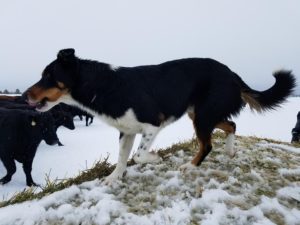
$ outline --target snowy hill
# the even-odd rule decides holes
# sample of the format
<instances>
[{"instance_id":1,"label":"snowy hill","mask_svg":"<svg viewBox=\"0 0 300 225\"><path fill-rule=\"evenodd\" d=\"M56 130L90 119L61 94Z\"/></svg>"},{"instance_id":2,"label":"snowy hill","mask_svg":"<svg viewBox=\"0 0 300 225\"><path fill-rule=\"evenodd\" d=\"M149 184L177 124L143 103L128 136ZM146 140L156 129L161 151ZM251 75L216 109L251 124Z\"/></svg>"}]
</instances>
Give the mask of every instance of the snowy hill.
<instances>
[{"instance_id":1,"label":"snowy hill","mask_svg":"<svg viewBox=\"0 0 300 225\"><path fill-rule=\"evenodd\" d=\"M248 137L239 137L235 144L236 154L233 159L226 155L224 149L224 138L218 132L214 139L214 150L199 168L183 175L178 171L178 167L191 159L197 148L197 143L193 141L172 147L160 153L164 160L160 164L134 165L128 167L127 172L123 180L111 187L103 186L99 179L73 186L45 197L40 200L31 201L5 207L0 209L0 224L118 224L144 225L157 224L261 224L300 224L300 149L292 146L274 141Z\"/></svg>"}]
</instances>

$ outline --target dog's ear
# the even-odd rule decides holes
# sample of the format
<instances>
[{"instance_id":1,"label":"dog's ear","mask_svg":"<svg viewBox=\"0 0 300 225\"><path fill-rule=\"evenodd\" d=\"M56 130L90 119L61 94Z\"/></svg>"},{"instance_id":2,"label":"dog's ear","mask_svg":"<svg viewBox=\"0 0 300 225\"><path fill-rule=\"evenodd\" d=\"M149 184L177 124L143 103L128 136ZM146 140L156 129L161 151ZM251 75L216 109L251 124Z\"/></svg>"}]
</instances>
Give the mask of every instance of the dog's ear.
<instances>
[{"instance_id":1,"label":"dog's ear","mask_svg":"<svg viewBox=\"0 0 300 225\"><path fill-rule=\"evenodd\" d=\"M59 51L57 55L57 59L64 62L73 61L75 58L75 50L73 48L69 48L67 49L63 49Z\"/></svg>"}]
</instances>

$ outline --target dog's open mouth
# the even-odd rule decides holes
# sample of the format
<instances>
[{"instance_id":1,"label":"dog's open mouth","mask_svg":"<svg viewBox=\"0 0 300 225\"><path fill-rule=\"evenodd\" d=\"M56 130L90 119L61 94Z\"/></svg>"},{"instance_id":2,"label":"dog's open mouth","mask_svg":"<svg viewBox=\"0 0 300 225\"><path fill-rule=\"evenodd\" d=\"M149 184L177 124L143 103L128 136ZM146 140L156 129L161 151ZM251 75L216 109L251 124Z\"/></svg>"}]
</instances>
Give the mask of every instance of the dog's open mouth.
<instances>
[{"instance_id":1,"label":"dog's open mouth","mask_svg":"<svg viewBox=\"0 0 300 225\"><path fill-rule=\"evenodd\" d=\"M43 108L47 106L47 98L44 98L43 100L39 102L35 102L28 100L27 103L31 106L37 109L37 110L41 110Z\"/></svg>"}]
</instances>

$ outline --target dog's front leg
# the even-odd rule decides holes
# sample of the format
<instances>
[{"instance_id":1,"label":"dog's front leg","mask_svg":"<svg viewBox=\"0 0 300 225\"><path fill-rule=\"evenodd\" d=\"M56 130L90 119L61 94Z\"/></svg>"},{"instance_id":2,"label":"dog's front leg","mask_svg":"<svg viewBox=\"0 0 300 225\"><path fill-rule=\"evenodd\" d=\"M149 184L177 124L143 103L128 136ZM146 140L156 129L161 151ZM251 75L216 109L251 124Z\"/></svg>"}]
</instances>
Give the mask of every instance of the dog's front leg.
<instances>
[{"instance_id":1,"label":"dog's front leg","mask_svg":"<svg viewBox=\"0 0 300 225\"><path fill-rule=\"evenodd\" d=\"M110 175L106 177L103 183L106 185L112 185L113 182L122 177L124 172L125 172L127 164L127 161L134 142L135 136L135 134L128 134L120 133L119 144L119 152L118 161L117 165L115 169Z\"/></svg>"},{"instance_id":2,"label":"dog's front leg","mask_svg":"<svg viewBox=\"0 0 300 225\"><path fill-rule=\"evenodd\" d=\"M142 138L137 151L133 158L136 163L142 163L140 164L147 163L155 163L160 161L161 159L156 152L149 152L149 150L159 130L160 129L151 129L146 131L145 131L142 136Z\"/></svg>"}]
</instances>

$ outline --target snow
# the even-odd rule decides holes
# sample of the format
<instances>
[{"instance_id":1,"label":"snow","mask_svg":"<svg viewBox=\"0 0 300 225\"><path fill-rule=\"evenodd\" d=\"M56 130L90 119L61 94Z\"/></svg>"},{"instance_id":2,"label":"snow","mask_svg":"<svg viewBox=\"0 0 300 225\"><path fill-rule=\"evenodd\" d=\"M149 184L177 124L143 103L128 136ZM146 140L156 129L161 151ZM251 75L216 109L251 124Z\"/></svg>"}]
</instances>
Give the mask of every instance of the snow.
<instances>
[{"instance_id":1,"label":"snow","mask_svg":"<svg viewBox=\"0 0 300 225\"><path fill-rule=\"evenodd\" d=\"M289 142L291 141L291 129L295 126L297 113L300 111L300 97L291 97L282 106L275 111L271 111L260 114L253 112L247 107L241 113L234 121L237 123L237 134L241 135L250 136L262 137Z\"/></svg>"},{"instance_id":2,"label":"snow","mask_svg":"<svg viewBox=\"0 0 300 225\"><path fill-rule=\"evenodd\" d=\"M268 143L264 141L265 142L260 143L259 145L265 148L271 148L275 150L291 151L289 152L291 152L300 154L299 149L300 148L289 146L288 146L280 144L272 143Z\"/></svg>"},{"instance_id":3,"label":"snow","mask_svg":"<svg viewBox=\"0 0 300 225\"><path fill-rule=\"evenodd\" d=\"M295 199L299 202L300 202L300 188L297 186L287 186L289 187L285 187L278 190L278 195L284 197L288 198Z\"/></svg>"},{"instance_id":4,"label":"snow","mask_svg":"<svg viewBox=\"0 0 300 225\"><path fill-rule=\"evenodd\" d=\"M259 153L268 147L273 150L262 155L265 163L270 163L279 168L276 172L278 179L286 179L290 176L300 175L299 166L300 149L283 144L278 144L261 141L254 144L250 154L236 141L235 147L238 151L232 160L219 148L215 147L215 152L222 152L215 157L213 166L206 167L205 163L201 170L196 170L186 177L182 176L178 169L180 165L189 161L192 156L183 151L178 152L176 156L171 156L167 164L173 168L165 169L166 161L155 165L137 165L127 168L126 180L116 184L116 190L101 185L99 180L92 181L68 188L50 195L38 201L32 201L6 207L0 209L0 224L43 224L53 221L58 224L189 224L192 220L197 222L201 220L201 224L239 224L275 224L264 214L278 212L287 224L299 224L300 218L299 207L288 208L278 200L283 199L290 199L297 200L299 205L300 187L298 182L287 182L286 186L279 187L273 197L255 197L259 203L249 203L255 194L254 189L258 186L265 188L266 171L252 168L244 174L243 168L232 164L236 159L241 161L235 164L248 163L254 158L260 161ZM34 181L42 186L46 184L46 176L51 180L73 177L83 170L92 167L95 162L108 156L111 163L116 163L118 154L118 131L95 119L94 123L87 128L83 121L75 120L76 129L72 131L62 128L58 129L58 135L64 147L52 146L41 143L34 160L32 174ZM237 123L237 135L252 135L290 142L291 136L291 129L295 126L297 113L300 109L300 98L291 98L284 106L276 111L266 113L262 115L254 114L247 108L242 111L240 117L232 119ZM193 127L188 117L184 116L180 120L164 129L158 136L153 145L153 149L163 148L177 142L190 139L193 135ZM25 177L21 164L17 163L17 171L13 177L11 182L0 187L0 195L3 200L8 199L26 187ZM279 156L284 154L290 160L297 159L293 165L289 162L283 161ZM0 162L0 176L4 175L6 171ZM230 167L227 171L214 164L221 164ZM140 135L135 142L134 149L138 147ZM142 206L146 210L141 213L136 213ZM216 177L223 177L225 181L217 179ZM245 208L237 206L247 204ZM123 198L132 202L128 204ZM146 202L145 195L150 199ZM248 182L242 183L243 178ZM234 187L234 192L229 190Z\"/></svg>"},{"instance_id":5,"label":"snow","mask_svg":"<svg viewBox=\"0 0 300 225\"><path fill-rule=\"evenodd\" d=\"M289 169L283 168L279 170L279 173L284 176L285 175L296 175L300 176L300 167L293 169Z\"/></svg>"}]
</instances>

